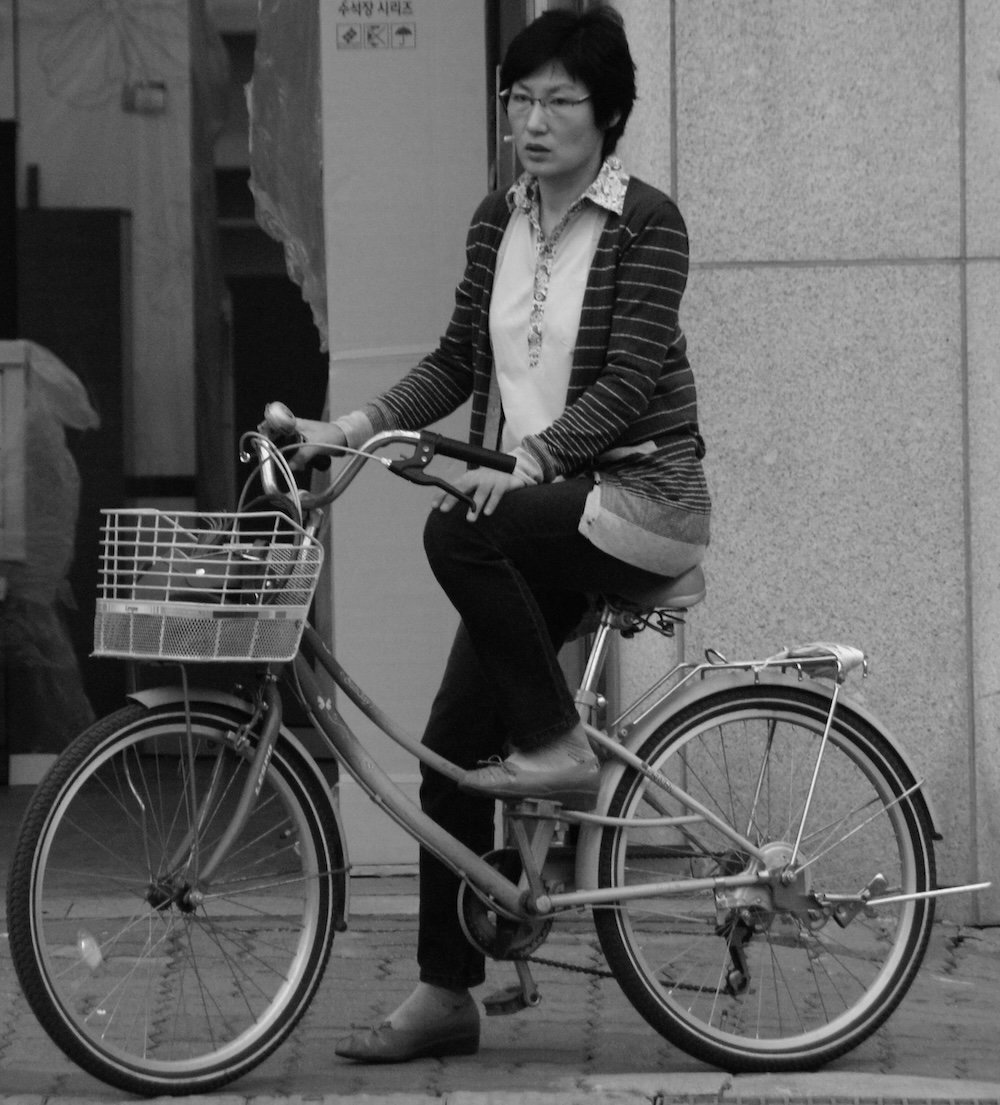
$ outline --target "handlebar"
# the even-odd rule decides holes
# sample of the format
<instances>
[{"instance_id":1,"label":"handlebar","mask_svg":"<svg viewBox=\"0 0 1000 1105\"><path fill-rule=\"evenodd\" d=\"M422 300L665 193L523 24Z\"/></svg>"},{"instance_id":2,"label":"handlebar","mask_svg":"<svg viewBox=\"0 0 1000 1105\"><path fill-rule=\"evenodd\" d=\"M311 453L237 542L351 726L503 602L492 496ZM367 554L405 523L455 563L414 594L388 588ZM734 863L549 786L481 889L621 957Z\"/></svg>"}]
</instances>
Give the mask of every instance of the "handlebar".
<instances>
[{"instance_id":1,"label":"handlebar","mask_svg":"<svg viewBox=\"0 0 1000 1105\"><path fill-rule=\"evenodd\" d=\"M439 455L508 473L515 471L516 459L509 454L473 445L430 431L387 431L376 434L357 449L346 447L329 447L329 453L320 455L329 465L330 453L349 456L326 490L320 493L309 492L296 488L283 454L291 445L278 446L271 437L277 437L293 444L302 442L292 413L283 403L269 403L265 408L265 423L269 433L246 435L256 450L263 489L267 496L295 497L299 511L318 510L332 502L343 493L367 461L373 459L394 473L414 483L436 486L469 505L474 505L472 499L440 477L425 471L431 460ZM413 446L410 456L392 459L376 455L379 451L396 444ZM282 488L275 471L278 466L284 468L286 489Z\"/></svg>"},{"instance_id":2,"label":"handlebar","mask_svg":"<svg viewBox=\"0 0 1000 1105\"><path fill-rule=\"evenodd\" d=\"M493 469L510 474L515 470L516 460L512 455L463 442L429 431L421 431L421 440L432 442L436 453L446 457Z\"/></svg>"}]
</instances>

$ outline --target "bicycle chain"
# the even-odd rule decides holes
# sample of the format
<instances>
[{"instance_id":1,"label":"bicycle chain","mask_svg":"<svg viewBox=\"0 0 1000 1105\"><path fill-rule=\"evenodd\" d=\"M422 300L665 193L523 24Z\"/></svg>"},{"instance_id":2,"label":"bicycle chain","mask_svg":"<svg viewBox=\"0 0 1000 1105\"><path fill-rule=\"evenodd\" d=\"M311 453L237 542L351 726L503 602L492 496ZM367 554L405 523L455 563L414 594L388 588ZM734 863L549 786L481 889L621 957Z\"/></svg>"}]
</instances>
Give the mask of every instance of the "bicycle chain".
<instances>
[{"instance_id":1,"label":"bicycle chain","mask_svg":"<svg viewBox=\"0 0 1000 1105\"><path fill-rule=\"evenodd\" d=\"M577 973L581 973L603 978L615 978L613 972L598 968L586 967L538 956L518 956L515 960L543 966L549 966Z\"/></svg>"},{"instance_id":2,"label":"bicycle chain","mask_svg":"<svg viewBox=\"0 0 1000 1105\"><path fill-rule=\"evenodd\" d=\"M590 968L560 961L537 956L518 956L510 960L530 963L542 966L548 966L572 972L590 975L601 978L616 979L614 973L608 970L597 968ZM672 989L701 993L711 993L711 988L689 983L672 983Z\"/></svg>"}]
</instances>

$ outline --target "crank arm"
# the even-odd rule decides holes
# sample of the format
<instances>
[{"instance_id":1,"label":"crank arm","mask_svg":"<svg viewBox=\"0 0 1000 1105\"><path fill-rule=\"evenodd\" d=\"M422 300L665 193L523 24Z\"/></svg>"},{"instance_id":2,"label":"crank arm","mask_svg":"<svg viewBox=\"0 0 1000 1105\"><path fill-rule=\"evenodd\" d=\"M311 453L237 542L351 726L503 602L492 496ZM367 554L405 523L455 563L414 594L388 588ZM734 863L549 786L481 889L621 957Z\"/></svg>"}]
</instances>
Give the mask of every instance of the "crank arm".
<instances>
[{"instance_id":1,"label":"crank arm","mask_svg":"<svg viewBox=\"0 0 1000 1105\"><path fill-rule=\"evenodd\" d=\"M488 1016L506 1015L518 1012L524 1009L537 1006L541 1000L541 996L531 974L529 964L522 960L515 960L514 964L518 977L518 983L496 992L485 999L484 1007Z\"/></svg>"}]
</instances>

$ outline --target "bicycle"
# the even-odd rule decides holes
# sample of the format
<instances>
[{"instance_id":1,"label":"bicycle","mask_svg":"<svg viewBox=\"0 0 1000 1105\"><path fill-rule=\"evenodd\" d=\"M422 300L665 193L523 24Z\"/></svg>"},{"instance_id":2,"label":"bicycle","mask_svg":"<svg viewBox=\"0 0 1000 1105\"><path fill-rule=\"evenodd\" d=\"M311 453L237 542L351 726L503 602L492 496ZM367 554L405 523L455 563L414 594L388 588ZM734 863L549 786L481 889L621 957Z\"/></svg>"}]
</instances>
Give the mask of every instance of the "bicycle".
<instances>
[{"instance_id":1,"label":"bicycle","mask_svg":"<svg viewBox=\"0 0 1000 1105\"><path fill-rule=\"evenodd\" d=\"M29 803L14 852L7 890L10 948L21 987L45 1031L78 1066L121 1090L146 1095L208 1093L252 1070L289 1036L320 984L335 934L348 926L350 862L345 834L329 785L313 757L283 721L283 693L295 697L344 770L415 839L464 876L458 907L468 939L492 959L512 961L518 981L486 1001L487 1013L514 1012L540 1001L529 963L555 923L589 907L610 972L647 1023L689 1054L730 1072L811 1070L850 1050L878 1028L902 1000L922 962L938 895L985 888L937 886L932 815L920 777L878 721L841 691L851 673L867 674L864 653L844 645L807 645L761 659L732 662L710 649L702 662L679 662L613 719L598 689L613 634L682 634L687 611L704 597L700 568L642 596L603 597L576 703L603 766L599 795L589 809L533 799L504 803L506 843L483 857L474 854L428 819L369 757L316 674L319 667L382 730L426 765L458 779L461 770L429 751L377 707L341 667L306 617L321 569L324 513L372 458L397 475L462 495L427 468L436 454L503 468L511 459L427 432L383 432L347 456L323 493L299 491L280 447L261 434L245 435L244 459L254 460L265 495L225 516L136 510L106 512L94 650L99 655L179 664L179 683L133 693L127 706L92 725L60 755ZM188 663L237 660L254 665L253 684L226 692L190 686ZM92 846L87 866L78 865L82 839ZM405 454L392 460L381 451L402 446Z\"/></svg>"}]
</instances>

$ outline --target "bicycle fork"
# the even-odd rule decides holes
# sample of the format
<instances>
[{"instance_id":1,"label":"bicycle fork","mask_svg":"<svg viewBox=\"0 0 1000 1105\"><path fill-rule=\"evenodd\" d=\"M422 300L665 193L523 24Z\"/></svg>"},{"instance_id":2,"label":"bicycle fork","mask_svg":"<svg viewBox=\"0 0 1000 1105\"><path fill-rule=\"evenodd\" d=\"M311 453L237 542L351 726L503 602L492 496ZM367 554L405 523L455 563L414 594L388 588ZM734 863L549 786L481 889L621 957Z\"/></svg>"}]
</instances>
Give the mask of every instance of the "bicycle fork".
<instances>
[{"instance_id":1,"label":"bicycle fork","mask_svg":"<svg viewBox=\"0 0 1000 1105\"><path fill-rule=\"evenodd\" d=\"M273 677L269 676L264 683L260 702L246 727L250 729L263 717L259 739L233 815L206 859L200 853L202 836L226 782L223 777L224 749L220 751L207 786L199 796L195 788L195 757L189 712L189 698L185 679L185 712L187 716L187 781L190 824L167 864L166 879L160 878L150 889L150 901L160 909L174 902L184 911L192 911L201 903L204 888L244 828L263 785L282 721L281 701ZM182 885L177 885L175 878L177 872L187 873Z\"/></svg>"}]
</instances>

